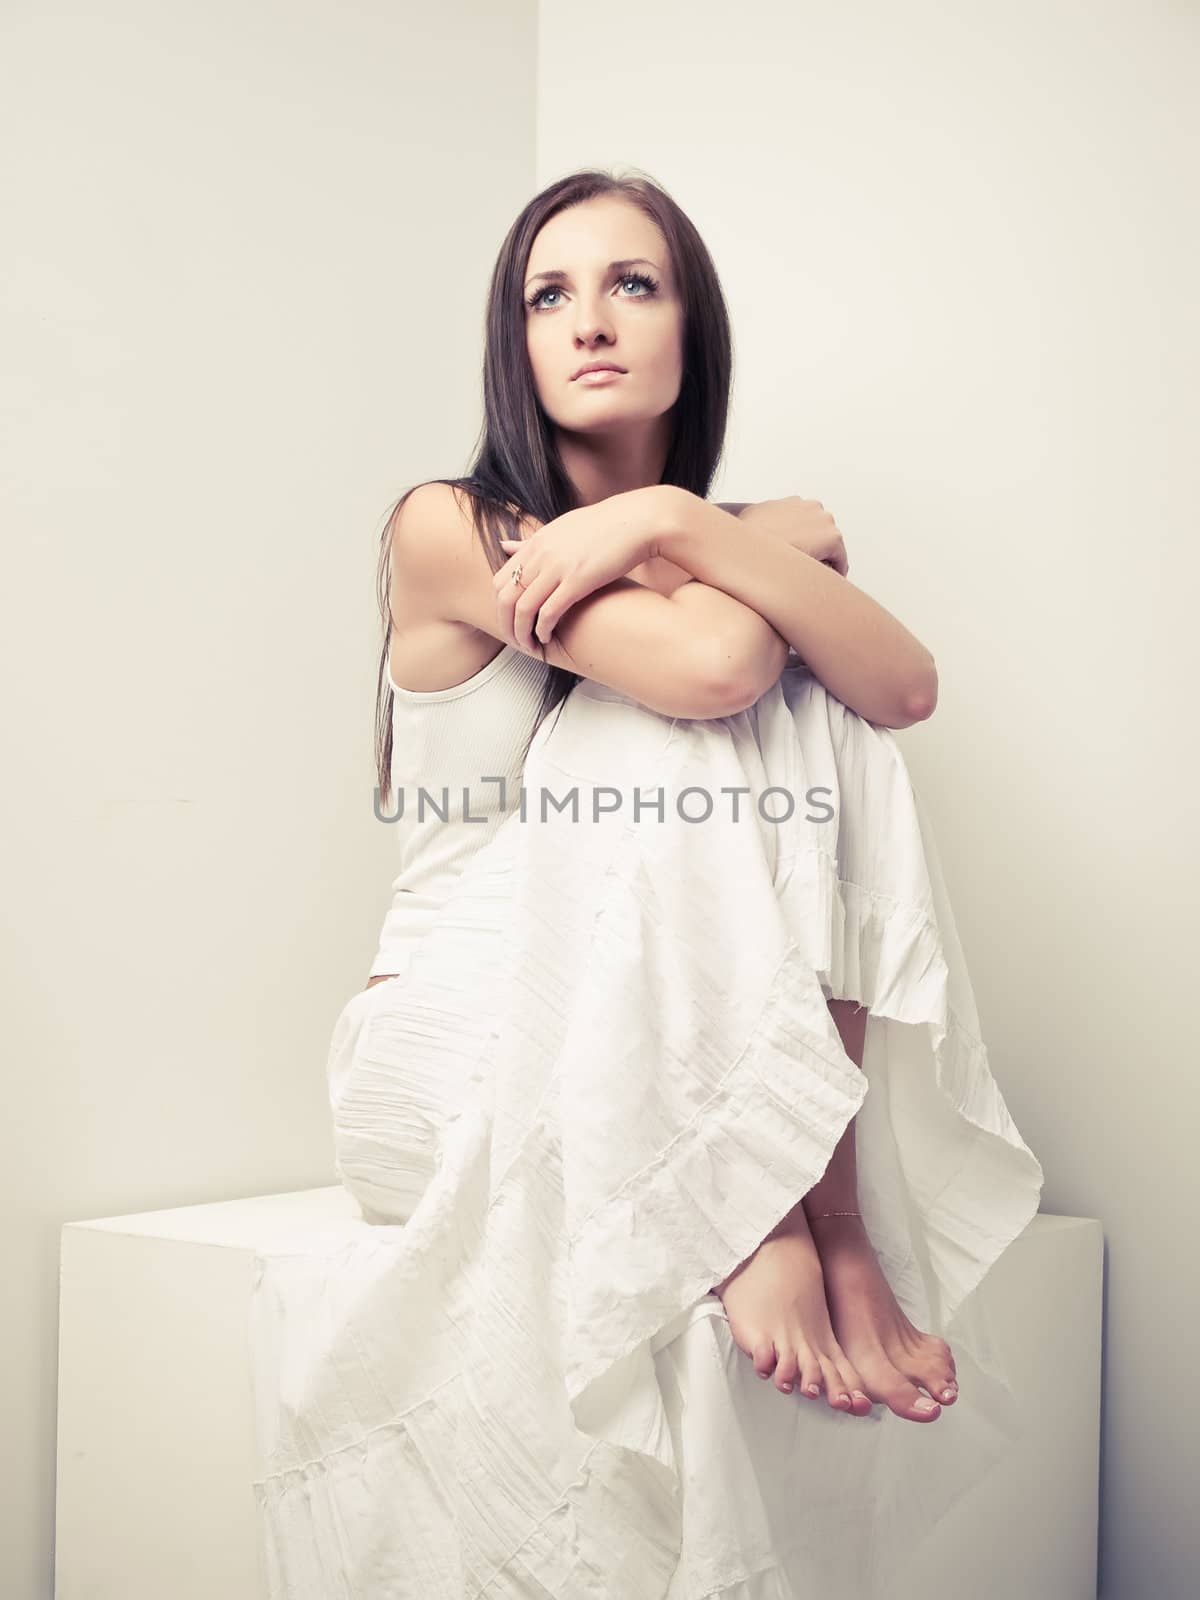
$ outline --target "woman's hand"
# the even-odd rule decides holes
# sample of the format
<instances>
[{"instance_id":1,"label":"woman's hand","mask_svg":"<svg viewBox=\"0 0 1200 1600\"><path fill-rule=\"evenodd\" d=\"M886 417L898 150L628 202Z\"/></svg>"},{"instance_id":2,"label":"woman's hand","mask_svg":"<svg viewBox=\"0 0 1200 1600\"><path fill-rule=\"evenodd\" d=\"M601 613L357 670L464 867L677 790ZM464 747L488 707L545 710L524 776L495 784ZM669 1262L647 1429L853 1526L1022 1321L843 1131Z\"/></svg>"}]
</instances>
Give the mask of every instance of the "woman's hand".
<instances>
[{"instance_id":1,"label":"woman's hand","mask_svg":"<svg viewBox=\"0 0 1200 1600\"><path fill-rule=\"evenodd\" d=\"M562 615L579 600L650 559L662 518L657 484L611 496L594 504L569 510L518 541L500 541L510 558L493 576L499 624L509 643L535 657L534 637L545 646ZM521 580L519 585L512 580L518 570Z\"/></svg>"},{"instance_id":2,"label":"woman's hand","mask_svg":"<svg viewBox=\"0 0 1200 1600\"><path fill-rule=\"evenodd\" d=\"M819 501L789 496L746 505L738 515L740 521L756 526L831 567L843 576L848 576L849 564L842 536L833 519Z\"/></svg>"}]
</instances>

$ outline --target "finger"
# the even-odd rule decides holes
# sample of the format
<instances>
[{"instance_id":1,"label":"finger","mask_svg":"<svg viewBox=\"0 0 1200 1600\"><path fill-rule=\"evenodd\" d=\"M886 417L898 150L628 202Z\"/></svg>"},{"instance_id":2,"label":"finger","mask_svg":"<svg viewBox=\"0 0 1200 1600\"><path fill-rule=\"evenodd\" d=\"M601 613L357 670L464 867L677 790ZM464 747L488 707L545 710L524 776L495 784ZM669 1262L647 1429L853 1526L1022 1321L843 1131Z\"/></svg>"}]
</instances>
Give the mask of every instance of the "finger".
<instances>
[{"instance_id":1,"label":"finger","mask_svg":"<svg viewBox=\"0 0 1200 1600\"><path fill-rule=\"evenodd\" d=\"M512 581L512 571L509 572L509 581L497 589L497 606L498 616L506 635L506 643L521 649L527 648L521 636L522 618L517 609L525 597L535 589L533 578L524 578L519 585Z\"/></svg>"},{"instance_id":2,"label":"finger","mask_svg":"<svg viewBox=\"0 0 1200 1600\"><path fill-rule=\"evenodd\" d=\"M533 646L534 632L541 607L558 586L555 579L543 579L522 587L514 610L513 627L518 647L527 653L534 653Z\"/></svg>"},{"instance_id":3,"label":"finger","mask_svg":"<svg viewBox=\"0 0 1200 1600\"><path fill-rule=\"evenodd\" d=\"M507 632L508 642L518 649L529 652L529 637L536 619L536 606L532 599L543 592L544 580L540 582L534 577L528 577L519 586L511 581L497 593L499 614Z\"/></svg>"},{"instance_id":4,"label":"finger","mask_svg":"<svg viewBox=\"0 0 1200 1600\"><path fill-rule=\"evenodd\" d=\"M548 598L542 602L538 612L536 628L536 637L543 647L550 641L559 620L576 602L589 592L583 585L568 579L562 579L550 592Z\"/></svg>"},{"instance_id":5,"label":"finger","mask_svg":"<svg viewBox=\"0 0 1200 1600\"><path fill-rule=\"evenodd\" d=\"M508 587L515 590L515 598L532 582L534 575L529 572L527 562L523 563L514 555L492 577L493 588L498 595L504 593ZM514 575L521 569L522 580L520 584L513 584Z\"/></svg>"},{"instance_id":6,"label":"finger","mask_svg":"<svg viewBox=\"0 0 1200 1600\"><path fill-rule=\"evenodd\" d=\"M544 605L539 612L535 633L538 641L543 648L550 642L558 619L557 615L547 613L547 609Z\"/></svg>"},{"instance_id":7,"label":"finger","mask_svg":"<svg viewBox=\"0 0 1200 1600\"><path fill-rule=\"evenodd\" d=\"M532 637L537 618L537 609L529 603L527 590L518 601L514 612L513 623L514 639L517 646L524 653L532 653Z\"/></svg>"},{"instance_id":8,"label":"finger","mask_svg":"<svg viewBox=\"0 0 1200 1600\"><path fill-rule=\"evenodd\" d=\"M513 635L511 613L504 595L500 594L497 598L496 612L497 622L500 634L506 644L515 647L515 639Z\"/></svg>"},{"instance_id":9,"label":"finger","mask_svg":"<svg viewBox=\"0 0 1200 1600\"><path fill-rule=\"evenodd\" d=\"M535 631L537 640L544 648L553 635L557 622L567 607L561 600L561 591L559 591L539 609Z\"/></svg>"},{"instance_id":10,"label":"finger","mask_svg":"<svg viewBox=\"0 0 1200 1600\"><path fill-rule=\"evenodd\" d=\"M522 587L511 582L511 572L507 583L500 582L495 585L496 591L497 618L506 642L514 647L517 643L514 630L514 611L523 591ZM495 578L500 579L504 569L500 569Z\"/></svg>"}]
</instances>

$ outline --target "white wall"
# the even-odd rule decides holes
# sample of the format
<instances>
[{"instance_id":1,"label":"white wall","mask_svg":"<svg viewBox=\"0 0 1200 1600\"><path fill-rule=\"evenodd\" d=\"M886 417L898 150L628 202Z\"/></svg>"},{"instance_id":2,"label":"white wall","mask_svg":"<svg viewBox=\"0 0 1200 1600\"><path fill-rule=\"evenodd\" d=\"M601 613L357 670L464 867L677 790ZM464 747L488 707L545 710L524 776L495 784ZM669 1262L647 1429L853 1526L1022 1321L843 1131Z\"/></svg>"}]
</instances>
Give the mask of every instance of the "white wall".
<instances>
[{"instance_id":1,"label":"white wall","mask_svg":"<svg viewBox=\"0 0 1200 1600\"><path fill-rule=\"evenodd\" d=\"M87 7L8 5L0 22L3 258L0 304L5 730L2 992L7 1110L1 1126L4 1484L0 1505L0 1591L10 1600L45 1600L52 1594L58 1247L62 1222L335 1182L323 1066L333 1018L366 976L395 871L393 834L372 817L376 551L386 509L409 482L465 469L477 425L483 303L496 247L531 188L536 20L534 0L454 0L437 7L380 0L178 4L122 0Z\"/></svg>"},{"instance_id":2,"label":"white wall","mask_svg":"<svg viewBox=\"0 0 1200 1600\"><path fill-rule=\"evenodd\" d=\"M688 1L601 14L578 0L543 0L539 30L537 185L584 164L640 168L668 186L709 242L730 300L736 340L735 415L720 496L751 500L796 492L823 501L845 535L853 580L901 618L935 652L941 681L936 716L899 737L934 822L995 1073L1017 1123L1047 1170L1043 1210L1102 1218L1108 1245L1101 1579L1105 1600L1192 1594L1200 1561L1194 1510L1195 1329L1200 1323L1192 1231L1199 1218L1192 1154L1200 1102L1193 1014L1197 887L1195 714L1198 476L1197 337L1200 12L1181 3L1134 7L1061 0L969 6Z\"/></svg>"}]
</instances>

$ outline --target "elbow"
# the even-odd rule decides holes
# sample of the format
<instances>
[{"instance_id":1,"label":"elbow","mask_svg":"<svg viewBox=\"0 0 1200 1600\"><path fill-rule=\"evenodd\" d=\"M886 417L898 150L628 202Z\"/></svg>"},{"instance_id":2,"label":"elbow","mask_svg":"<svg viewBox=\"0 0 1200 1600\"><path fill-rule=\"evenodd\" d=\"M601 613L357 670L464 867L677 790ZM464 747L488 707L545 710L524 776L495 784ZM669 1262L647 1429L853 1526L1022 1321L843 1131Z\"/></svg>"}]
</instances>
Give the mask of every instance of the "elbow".
<instances>
[{"instance_id":1,"label":"elbow","mask_svg":"<svg viewBox=\"0 0 1200 1600\"><path fill-rule=\"evenodd\" d=\"M893 730L903 730L931 717L936 708L938 692L937 672L931 656L927 663L899 689L892 686L885 705L870 710L858 705L850 707L868 720Z\"/></svg>"},{"instance_id":2,"label":"elbow","mask_svg":"<svg viewBox=\"0 0 1200 1600\"><path fill-rule=\"evenodd\" d=\"M777 682L788 660L789 650L787 642L772 629L762 648L755 651L750 659L742 663L740 667L735 666L729 655L719 658L711 698L715 708L710 715L717 717L731 716L750 709Z\"/></svg>"},{"instance_id":3,"label":"elbow","mask_svg":"<svg viewBox=\"0 0 1200 1600\"><path fill-rule=\"evenodd\" d=\"M710 708L708 715L712 718L721 718L734 716L750 708L764 691L760 690L751 694L745 685L736 687L724 682L711 693L709 702Z\"/></svg>"},{"instance_id":4,"label":"elbow","mask_svg":"<svg viewBox=\"0 0 1200 1600\"><path fill-rule=\"evenodd\" d=\"M730 673L717 670L704 678L700 701L703 709L697 714L704 720L732 717L754 702L748 698L746 686L734 681Z\"/></svg>"},{"instance_id":5,"label":"elbow","mask_svg":"<svg viewBox=\"0 0 1200 1600\"><path fill-rule=\"evenodd\" d=\"M729 663L718 658L715 663L710 659L700 677L697 697L701 708L696 715L705 720L734 716L754 703L749 686L740 675L730 669Z\"/></svg>"},{"instance_id":6,"label":"elbow","mask_svg":"<svg viewBox=\"0 0 1200 1600\"><path fill-rule=\"evenodd\" d=\"M779 678L788 660L788 643L775 633L768 648L736 668L730 653L717 651L715 664L711 665L706 694L707 716L713 718L733 716L752 707ZM934 660L930 655L920 669L905 685L897 701L881 709L859 711L871 720L898 731L929 719L936 709L938 694L938 676Z\"/></svg>"},{"instance_id":7,"label":"elbow","mask_svg":"<svg viewBox=\"0 0 1200 1600\"><path fill-rule=\"evenodd\" d=\"M935 663L930 655L924 669L908 687L903 701L902 720L891 725L902 728L929 719L935 711L938 697L938 677Z\"/></svg>"}]
</instances>

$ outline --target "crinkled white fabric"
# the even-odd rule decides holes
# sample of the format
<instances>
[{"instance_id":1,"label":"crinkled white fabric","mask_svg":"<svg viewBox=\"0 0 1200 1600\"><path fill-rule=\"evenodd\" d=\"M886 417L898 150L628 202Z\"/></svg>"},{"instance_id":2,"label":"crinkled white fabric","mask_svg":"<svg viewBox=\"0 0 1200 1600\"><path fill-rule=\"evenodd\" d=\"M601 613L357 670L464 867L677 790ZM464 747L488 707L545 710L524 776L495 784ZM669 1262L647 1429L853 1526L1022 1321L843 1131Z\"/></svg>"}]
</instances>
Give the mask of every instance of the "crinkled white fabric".
<instances>
[{"instance_id":1,"label":"crinkled white fabric","mask_svg":"<svg viewBox=\"0 0 1200 1600\"><path fill-rule=\"evenodd\" d=\"M270 1600L541 1600L856 1600L888 1595L903 1562L1021 1431L1021 1412L972 1291L1036 1212L1043 1178L992 1078L934 847L894 735L852 714L806 671L791 668L751 710L717 721L670 720L586 679L537 733L525 767L528 814L515 811L466 869L404 974L352 997L337 1022L328 1065L338 1173L371 1224L349 1246L255 1259L253 1365L262 1475L255 1483ZM710 1292L821 1176L844 1128L856 1112L861 1211L897 1300L916 1325L951 1341L962 1394L933 1424L913 1424L880 1405L860 1419L763 1383L734 1342L720 1300ZM870 1009L862 1072L844 1052L825 997L849 998ZM563 798L576 785L580 814L539 813L541 789ZM592 800L607 788L622 802L594 823ZM725 787L747 787L736 823Z\"/></svg>"}]
</instances>

